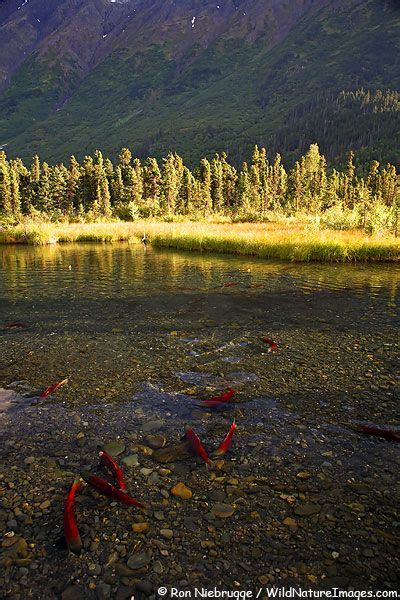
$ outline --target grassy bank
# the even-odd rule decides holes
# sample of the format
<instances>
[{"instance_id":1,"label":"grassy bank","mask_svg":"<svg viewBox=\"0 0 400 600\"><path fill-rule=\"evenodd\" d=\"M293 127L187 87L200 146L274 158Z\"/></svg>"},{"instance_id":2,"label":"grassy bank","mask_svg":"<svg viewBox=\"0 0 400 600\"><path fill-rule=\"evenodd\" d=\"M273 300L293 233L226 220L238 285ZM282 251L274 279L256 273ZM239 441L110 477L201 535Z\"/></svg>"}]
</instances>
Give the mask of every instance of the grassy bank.
<instances>
[{"instance_id":1,"label":"grassy bank","mask_svg":"<svg viewBox=\"0 0 400 600\"><path fill-rule=\"evenodd\" d=\"M112 223L72 224L30 223L0 230L0 244L25 244L42 245L54 243L81 242L109 242L126 241L139 244L144 232L153 247L164 247L196 251L201 251L248 255L264 258L272 258L295 261L325 261L338 262L361 261L398 261L400 257L400 240L390 236L368 236L359 231L339 231L310 228L307 224L300 221L290 221L283 223L256 224L252 223L198 223L193 222L173 223L140 221L131 223L120 222Z\"/></svg>"}]
</instances>

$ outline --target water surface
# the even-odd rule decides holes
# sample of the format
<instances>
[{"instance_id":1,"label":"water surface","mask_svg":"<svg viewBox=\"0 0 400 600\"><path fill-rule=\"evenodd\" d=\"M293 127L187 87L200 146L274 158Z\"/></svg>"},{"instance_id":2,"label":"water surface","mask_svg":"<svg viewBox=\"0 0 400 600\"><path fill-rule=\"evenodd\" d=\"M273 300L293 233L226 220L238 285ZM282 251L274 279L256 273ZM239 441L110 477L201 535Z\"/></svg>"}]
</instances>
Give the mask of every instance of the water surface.
<instances>
[{"instance_id":1,"label":"water surface","mask_svg":"<svg viewBox=\"0 0 400 600\"><path fill-rule=\"evenodd\" d=\"M74 402L80 399L127 398L141 382L149 380L178 392L184 385L223 386L230 373L242 372L242 381L234 381L246 399L247 393L262 391L285 397L294 392L301 395L310 390L318 394L371 392L370 383L387 391L393 383L394 363L398 349L398 312L400 267L392 264L362 265L292 264L225 256L152 250L126 244L114 245L81 244L39 248L7 246L0 248L0 325L16 321L28 324L28 329L3 329L0 334L0 380L3 384L22 379L39 388L66 376L71 377L70 386L59 393ZM280 351L270 355L260 336L276 338Z\"/></svg>"},{"instance_id":2,"label":"water surface","mask_svg":"<svg viewBox=\"0 0 400 600\"><path fill-rule=\"evenodd\" d=\"M400 271L398 265L319 265L291 264L224 256L154 250L124 245L75 245L44 247L0 247L0 325L23 321L28 328L0 328L0 389L0 423L5 466L5 510L0 515L0 532L13 531L34 545L31 553L38 565L34 579L25 576L16 581L17 566L8 571L3 587L25 597L56 598L72 582L84 585L87 598L96 598L96 587L107 572L114 596L122 578L113 571L110 556L122 563L137 551L138 543L159 562L156 573L151 564L145 576L155 588L165 584L187 587L200 580L230 590L233 580L245 589L258 588L260 572L278 585L289 585L370 589L395 587L398 569L396 488L400 462L397 444L357 434L353 428L363 422L398 428L399 319L398 314ZM124 448L118 460L135 453L136 466L124 468L128 489L149 505L145 518L101 500L85 488L78 509L85 551L79 560L59 549L58 540L62 533L62 506L68 485L77 474L90 470L104 476L98 462L98 449L118 438ZM163 469L145 449L151 432L163 437L167 446L179 443L186 423L193 425L210 453L217 448L235 417L238 427L231 450L221 465L210 471L190 456ZM210 411L199 405L199 400L219 393L230 385L237 391L227 410ZM70 382L44 401L30 397L32 393L68 376ZM171 487L182 480L193 490L193 499L185 504L170 497ZM209 513L216 501L234 505L234 515L220 524ZM132 533L132 517L149 519L150 533L140 537ZM165 546L159 537L161 527L174 528L174 540ZM261 339L264 335L275 340L279 349L271 354ZM93 577L93 562L100 566L101 575ZM39 510L44 499L51 502L49 509ZM299 522L293 529L286 525L288 518ZM203 544L212 541L212 556ZM226 551L234 546L233 560ZM332 552L341 557L334 563Z\"/></svg>"}]
</instances>

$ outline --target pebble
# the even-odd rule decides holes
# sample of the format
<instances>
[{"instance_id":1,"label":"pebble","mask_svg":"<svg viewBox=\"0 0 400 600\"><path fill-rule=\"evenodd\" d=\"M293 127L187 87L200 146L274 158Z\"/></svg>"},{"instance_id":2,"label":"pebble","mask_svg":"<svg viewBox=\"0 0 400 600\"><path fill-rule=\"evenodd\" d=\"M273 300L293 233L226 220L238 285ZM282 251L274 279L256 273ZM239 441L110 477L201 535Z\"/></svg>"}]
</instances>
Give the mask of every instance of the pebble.
<instances>
[{"instance_id":1,"label":"pebble","mask_svg":"<svg viewBox=\"0 0 400 600\"><path fill-rule=\"evenodd\" d=\"M180 482L171 488L171 493L175 496L185 500L191 499L193 495L192 491L184 484L184 483Z\"/></svg>"},{"instance_id":2,"label":"pebble","mask_svg":"<svg viewBox=\"0 0 400 600\"><path fill-rule=\"evenodd\" d=\"M142 426L142 431L145 433L149 433L153 431L156 431L162 428L164 424L164 422L160 420L153 420L146 423Z\"/></svg>"},{"instance_id":3,"label":"pebble","mask_svg":"<svg viewBox=\"0 0 400 600\"><path fill-rule=\"evenodd\" d=\"M146 595L150 595L153 591L153 586L151 582L143 581L139 581L137 584L137 590L141 592Z\"/></svg>"},{"instance_id":4,"label":"pebble","mask_svg":"<svg viewBox=\"0 0 400 600\"><path fill-rule=\"evenodd\" d=\"M129 577L133 575L134 571L130 568L124 564L118 562L114 564L114 566L115 570L118 575L122 577Z\"/></svg>"},{"instance_id":5,"label":"pebble","mask_svg":"<svg viewBox=\"0 0 400 600\"><path fill-rule=\"evenodd\" d=\"M297 524L296 520L290 517L288 517L283 520L283 524L293 529L297 529Z\"/></svg>"},{"instance_id":6,"label":"pebble","mask_svg":"<svg viewBox=\"0 0 400 600\"><path fill-rule=\"evenodd\" d=\"M141 552L133 555L128 559L127 564L127 565L130 569L135 570L140 569L148 565L151 561L151 556L145 552Z\"/></svg>"},{"instance_id":7,"label":"pebble","mask_svg":"<svg viewBox=\"0 0 400 600\"><path fill-rule=\"evenodd\" d=\"M111 456L115 457L121 454L125 451L125 444L126 443L121 440L113 440L115 441L111 441L104 445L104 451L111 455Z\"/></svg>"},{"instance_id":8,"label":"pebble","mask_svg":"<svg viewBox=\"0 0 400 600\"><path fill-rule=\"evenodd\" d=\"M170 446L165 447L161 449L154 451L153 458L156 461L160 463L171 463L176 461L181 460L191 455L190 451L186 442L181 442L181 443Z\"/></svg>"},{"instance_id":9,"label":"pebble","mask_svg":"<svg viewBox=\"0 0 400 600\"><path fill-rule=\"evenodd\" d=\"M159 485L160 483L160 478L157 472L152 472L148 478L148 484L151 485Z\"/></svg>"},{"instance_id":10,"label":"pebble","mask_svg":"<svg viewBox=\"0 0 400 600\"><path fill-rule=\"evenodd\" d=\"M147 477L153 473L153 469L147 468L142 468L141 470L140 468L140 473L141 473L146 477Z\"/></svg>"},{"instance_id":11,"label":"pebble","mask_svg":"<svg viewBox=\"0 0 400 600\"><path fill-rule=\"evenodd\" d=\"M217 503L212 507L211 511L212 515L218 518L227 518L233 515L235 511L235 507L231 505L226 504L222 503Z\"/></svg>"},{"instance_id":12,"label":"pebble","mask_svg":"<svg viewBox=\"0 0 400 600\"><path fill-rule=\"evenodd\" d=\"M91 563L88 568L89 574L92 575L96 575L96 576L101 574L101 569L100 565L95 563Z\"/></svg>"},{"instance_id":13,"label":"pebble","mask_svg":"<svg viewBox=\"0 0 400 600\"><path fill-rule=\"evenodd\" d=\"M307 480L311 478L311 473L310 473L307 471L301 471L296 475L299 479L303 480Z\"/></svg>"},{"instance_id":14,"label":"pebble","mask_svg":"<svg viewBox=\"0 0 400 600\"><path fill-rule=\"evenodd\" d=\"M35 457L31 456L30 456L26 458L25 457L24 464L26 465L30 465L34 463L35 461Z\"/></svg>"},{"instance_id":15,"label":"pebble","mask_svg":"<svg viewBox=\"0 0 400 600\"><path fill-rule=\"evenodd\" d=\"M105 600L111 597L111 585L102 582L98 584L96 592L99 599L101 600Z\"/></svg>"},{"instance_id":16,"label":"pebble","mask_svg":"<svg viewBox=\"0 0 400 600\"><path fill-rule=\"evenodd\" d=\"M144 533L148 531L150 527L149 523L144 522L142 523L133 523L132 526L132 530L136 533Z\"/></svg>"},{"instance_id":17,"label":"pebble","mask_svg":"<svg viewBox=\"0 0 400 600\"><path fill-rule=\"evenodd\" d=\"M163 448L164 447L166 443L166 437L160 434L154 434L146 436L146 441L150 448L157 449Z\"/></svg>"},{"instance_id":18,"label":"pebble","mask_svg":"<svg viewBox=\"0 0 400 600\"><path fill-rule=\"evenodd\" d=\"M51 506L51 502L49 500L45 500L45 501L41 503L39 507L40 507L41 510L44 510L50 507Z\"/></svg>"},{"instance_id":19,"label":"pebble","mask_svg":"<svg viewBox=\"0 0 400 600\"><path fill-rule=\"evenodd\" d=\"M320 512L321 508L319 505L315 504L304 504L299 506L298 506L294 509L294 513L299 516L310 516L316 514Z\"/></svg>"},{"instance_id":20,"label":"pebble","mask_svg":"<svg viewBox=\"0 0 400 600\"><path fill-rule=\"evenodd\" d=\"M122 463L126 465L128 467L135 467L139 465L138 456L137 454L133 454L125 457L122 459Z\"/></svg>"},{"instance_id":21,"label":"pebble","mask_svg":"<svg viewBox=\"0 0 400 600\"><path fill-rule=\"evenodd\" d=\"M162 477L167 476L171 474L173 472L169 469L165 468L160 468L158 472Z\"/></svg>"},{"instance_id":22,"label":"pebble","mask_svg":"<svg viewBox=\"0 0 400 600\"><path fill-rule=\"evenodd\" d=\"M20 557L25 558L28 554L28 545L25 539L18 536L13 536L15 537L3 539L2 543L2 547L6 549L5 553L8 558L12 558L14 559ZM13 544L9 544L10 540L13 540Z\"/></svg>"},{"instance_id":23,"label":"pebble","mask_svg":"<svg viewBox=\"0 0 400 600\"><path fill-rule=\"evenodd\" d=\"M13 531L11 536L11 533L4 537L1 543L2 548L8 548L14 545L20 538L14 535Z\"/></svg>"},{"instance_id":24,"label":"pebble","mask_svg":"<svg viewBox=\"0 0 400 600\"><path fill-rule=\"evenodd\" d=\"M156 573L160 575L161 574L164 572L164 568L161 562L159 561L155 561L153 567L153 571Z\"/></svg>"},{"instance_id":25,"label":"pebble","mask_svg":"<svg viewBox=\"0 0 400 600\"><path fill-rule=\"evenodd\" d=\"M82 600L86 598L86 595L83 587L79 585L70 585L62 592L61 596L61 600Z\"/></svg>"},{"instance_id":26,"label":"pebble","mask_svg":"<svg viewBox=\"0 0 400 600\"><path fill-rule=\"evenodd\" d=\"M170 540L173 538L174 534L172 530L170 529L161 529L160 532L161 536L168 540Z\"/></svg>"}]
</instances>

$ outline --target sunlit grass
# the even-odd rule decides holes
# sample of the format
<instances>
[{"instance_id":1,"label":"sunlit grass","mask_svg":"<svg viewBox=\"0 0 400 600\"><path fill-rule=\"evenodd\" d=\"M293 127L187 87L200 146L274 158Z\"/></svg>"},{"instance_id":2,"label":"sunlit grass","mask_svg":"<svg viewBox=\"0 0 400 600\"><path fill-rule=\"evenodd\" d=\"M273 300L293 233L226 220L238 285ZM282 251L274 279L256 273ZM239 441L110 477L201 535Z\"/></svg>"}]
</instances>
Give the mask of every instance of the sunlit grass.
<instances>
[{"instance_id":1,"label":"sunlit grass","mask_svg":"<svg viewBox=\"0 0 400 600\"><path fill-rule=\"evenodd\" d=\"M150 244L156 247L164 247L195 251L214 252L280 259L294 261L328 261L337 262L360 261L397 261L400 257L400 241L391 235L379 236L368 236L360 231L341 231L310 228L304 220L262 224L244 223L183 222L171 223L150 221L79 224L28 223L0 230L0 243L6 244L17 243L39 245L73 242L95 242L110 243L120 241L139 243L144 233Z\"/></svg>"}]
</instances>

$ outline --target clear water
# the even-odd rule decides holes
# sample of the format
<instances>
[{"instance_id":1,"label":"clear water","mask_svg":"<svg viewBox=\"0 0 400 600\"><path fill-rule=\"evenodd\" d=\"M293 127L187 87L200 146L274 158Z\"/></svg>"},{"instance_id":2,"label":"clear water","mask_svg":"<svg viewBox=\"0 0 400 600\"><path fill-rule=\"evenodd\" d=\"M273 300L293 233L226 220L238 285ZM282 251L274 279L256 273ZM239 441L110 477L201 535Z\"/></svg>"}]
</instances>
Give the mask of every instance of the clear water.
<instances>
[{"instance_id":1,"label":"clear water","mask_svg":"<svg viewBox=\"0 0 400 600\"><path fill-rule=\"evenodd\" d=\"M159 492L160 485L168 489L179 481L186 481L197 498L167 516L183 541L180 550L168 545L185 573L191 571L193 548L199 551L195 561L214 570L211 579L216 584L225 578L242 582L246 589L255 584L268 563L285 570L295 537L281 523L293 510L274 489L305 492L307 501L317 502L338 517L333 526L329 520L315 523L315 535L300 539L298 557L312 565L326 576L325 548L338 549L344 558L338 572L356 560L372 531L393 537L399 463L398 444L358 434L352 428L362 422L398 428L399 319L398 314L400 270L397 265L346 266L289 264L231 257L156 251L122 245L73 245L42 248L0 247L0 326L15 321L26 322L27 329L0 328L0 388L11 385L18 395L0 389L0 433L10 491L25 494L33 487L37 503L48 497L53 501L52 512L34 519L31 527L22 524L23 535L39 549L46 545L46 560L40 559L33 597L53 597L53 591L40 595L49 583L42 565L48 565L60 592L68 585L77 563L56 548L62 532L62 504L69 482L80 472L91 470L105 476L98 463L98 449L118 437L126 446L118 461L135 452L140 466L125 470L128 487L154 510L169 510ZM234 417L239 425L223 469L243 486L248 475L263 482L259 488L246 489L243 500L213 481L209 471L192 456L171 465L172 475L164 480L157 475L157 460L140 450L150 430L162 434L170 448L180 442L186 422L191 424L211 454L223 439ZM79 523L87 549L92 535L102 537L99 551L87 551L79 561L85 573L94 561L104 566L114 548L114 534L127 541L128 556L136 551L137 538L131 534L130 511L100 505L87 490L79 507ZM236 504L236 513L220 530L232 537L232 548L239 539L248 569L245 576L236 559L229 565L205 555L199 543L208 530L207 512L216 499ZM379 536L374 547L382 562L361 557L362 566L351 579L354 589L385 587L389 571L395 563L396 549ZM198 401L219 393L230 385L237 391L228 410L208 411ZM23 395L67 377L71 380L51 397L38 401ZM279 347L271 354L261 339L264 335L275 340ZM146 549L158 535L159 523L150 517L152 531ZM197 541L179 520L191 517ZM262 515L255 542L253 509ZM352 504L369 512L361 517L348 513ZM310 479L299 486L298 471L309 471ZM155 587L167 582L167 578L150 574ZM271 530L280 553L271 554ZM229 543L218 542L224 561ZM36 457L31 468L23 462L26 456Z\"/></svg>"},{"instance_id":2,"label":"clear water","mask_svg":"<svg viewBox=\"0 0 400 600\"><path fill-rule=\"evenodd\" d=\"M320 398L336 389L341 394L364 388L370 393L370 383L387 391L395 382L395 363L398 352L400 266L392 264L365 265L292 264L216 255L160 251L126 245L81 244L40 247L0 247L0 325L20 320L28 325L27 329L2 329L0 333L0 383L7 384L15 380L27 380L29 385L40 388L69 375L71 384L58 394L71 400L126 399L146 381L161 384L176 392L192 386L221 388L232 379L245 398L251 393L260 392L283 396L307 390ZM269 336L278 342L278 352L270 355L260 336ZM229 375L241 372L239 380Z\"/></svg>"}]
</instances>

